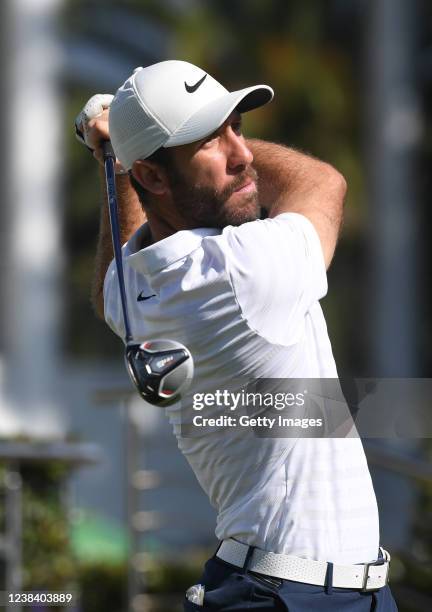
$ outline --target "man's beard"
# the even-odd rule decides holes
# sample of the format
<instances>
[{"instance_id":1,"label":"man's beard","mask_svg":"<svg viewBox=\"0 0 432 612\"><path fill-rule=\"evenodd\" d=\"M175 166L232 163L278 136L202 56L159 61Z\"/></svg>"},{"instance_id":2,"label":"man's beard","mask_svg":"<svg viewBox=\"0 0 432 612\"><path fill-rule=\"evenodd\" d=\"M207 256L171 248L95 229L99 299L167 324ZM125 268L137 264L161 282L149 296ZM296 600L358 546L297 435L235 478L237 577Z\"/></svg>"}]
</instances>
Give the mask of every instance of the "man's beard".
<instances>
[{"instance_id":1,"label":"man's beard","mask_svg":"<svg viewBox=\"0 0 432 612\"><path fill-rule=\"evenodd\" d=\"M256 220L259 216L258 196L257 191L242 194L237 198L238 202L229 206L226 205L229 199L235 191L251 180L257 185L258 176L254 168L250 167L240 174L234 177L229 185L221 190L205 186L190 185L175 169L171 174L171 190L174 204L190 228L209 227L221 229L229 225L237 226L250 221Z\"/></svg>"}]
</instances>

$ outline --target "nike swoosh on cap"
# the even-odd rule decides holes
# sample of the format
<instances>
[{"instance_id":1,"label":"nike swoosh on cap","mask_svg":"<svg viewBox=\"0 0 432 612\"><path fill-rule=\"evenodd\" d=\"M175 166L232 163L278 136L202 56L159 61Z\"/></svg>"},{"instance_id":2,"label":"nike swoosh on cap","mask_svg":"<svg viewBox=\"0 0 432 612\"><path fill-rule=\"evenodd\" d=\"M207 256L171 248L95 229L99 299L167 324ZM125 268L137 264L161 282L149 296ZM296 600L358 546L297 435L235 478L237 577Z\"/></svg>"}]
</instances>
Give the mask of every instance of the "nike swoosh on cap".
<instances>
[{"instance_id":1,"label":"nike swoosh on cap","mask_svg":"<svg viewBox=\"0 0 432 612\"><path fill-rule=\"evenodd\" d=\"M205 74L198 82L193 85L188 85L185 80L184 84L186 89L186 91L189 93L194 93L201 85L204 81L207 76L207 74Z\"/></svg>"},{"instance_id":2,"label":"nike swoosh on cap","mask_svg":"<svg viewBox=\"0 0 432 612\"><path fill-rule=\"evenodd\" d=\"M142 291L141 291L137 298L137 300L138 302L147 300L153 297L156 297L156 294L153 294L148 296L144 296Z\"/></svg>"}]
</instances>

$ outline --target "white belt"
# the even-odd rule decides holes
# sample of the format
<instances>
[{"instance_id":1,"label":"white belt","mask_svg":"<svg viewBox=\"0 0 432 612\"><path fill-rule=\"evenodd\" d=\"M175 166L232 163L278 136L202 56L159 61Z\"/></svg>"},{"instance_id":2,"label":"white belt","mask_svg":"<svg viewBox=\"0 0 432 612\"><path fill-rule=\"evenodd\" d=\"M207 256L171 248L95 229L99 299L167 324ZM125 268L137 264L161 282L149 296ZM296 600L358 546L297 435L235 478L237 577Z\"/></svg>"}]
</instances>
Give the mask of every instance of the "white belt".
<instances>
[{"instance_id":1,"label":"white belt","mask_svg":"<svg viewBox=\"0 0 432 612\"><path fill-rule=\"evenodd\" d=\"M248 563L247 570L268 576L315 585L325 586L327 582L328 562L305 559L288 555L269 552L255 548ZM369 563L354 565L341 565L333 564L333 573L332 586L338 588L346 588L366 591L378 589L387 584L390 564L390 556L388 552L381 548L383 559ZM249 546L232 539L223 541L216 555L219 559L238 567L244 567Z\"/></svg>"}]
</instances>

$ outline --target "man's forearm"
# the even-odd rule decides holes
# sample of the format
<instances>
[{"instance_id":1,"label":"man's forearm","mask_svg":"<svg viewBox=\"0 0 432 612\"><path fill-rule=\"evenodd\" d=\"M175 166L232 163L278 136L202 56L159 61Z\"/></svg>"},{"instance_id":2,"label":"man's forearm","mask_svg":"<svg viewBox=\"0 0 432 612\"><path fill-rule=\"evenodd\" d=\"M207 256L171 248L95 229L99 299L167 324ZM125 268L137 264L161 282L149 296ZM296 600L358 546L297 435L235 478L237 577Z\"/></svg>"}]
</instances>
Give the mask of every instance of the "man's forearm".
<instances>
[{"instance_id":1,"label":"man's forearm","mask_svg":"<svg viewBox=\"0 0 432 612\"><path fill-rule=\"evenodd\" d=\"M253 164L258 174L258 184L260 205L268 211L269 218L285 212L295 212L306 216L314 225L320 238L327 267L331 262L342 221L344 200L346 192L346 183L342 175L330 165L317 159L285 146L252 139L247 141L254 157Z\"/></svg>"},{"instance_id":2,"label":"man's forearm","mask_svg":"<svg viewBox=\"0 0 432 612\"><path fill-rule=\"evenodd\" d=\"M103 286L106 273L110 263L113 258L113 253L111 233L106 192L104 168L100 168L100 177L104 201L100 216L100 225L91 295L91 300L96 313L102 318L104 317ZM116 185L120 232L121 243L124 244L141 225L145 222L146 218L136 193L130 183L128 175L116 175Z\"/></svg>"},{"instance_id":3,"label":"man's forearm","mask_svg":"<svg viewBox=\"0 0 432 612\"><path fill-rule=\"evenodd\" d=\"M285 207L289 207L289 201L294 205L298 195L302 194L309 195L312 190L321 190L326 188L321 181L328 175L329 171L333 171L329 165L311 156L289 147L256 139L248 139L247 143L252 151L254 158L253 165L258 172L260 201L261 205L269 211L280 207L282 199Z\"/></svg>"}]
</instances>

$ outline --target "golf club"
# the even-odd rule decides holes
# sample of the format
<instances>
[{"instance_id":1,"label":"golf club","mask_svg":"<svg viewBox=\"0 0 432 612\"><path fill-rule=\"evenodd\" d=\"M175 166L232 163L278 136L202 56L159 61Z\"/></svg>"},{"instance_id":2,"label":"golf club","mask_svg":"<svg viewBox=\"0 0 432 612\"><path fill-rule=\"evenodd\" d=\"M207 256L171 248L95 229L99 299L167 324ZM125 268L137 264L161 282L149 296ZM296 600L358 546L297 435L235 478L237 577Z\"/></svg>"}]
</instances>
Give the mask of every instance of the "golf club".
<instances>
[{"instance_id":1,"label":"golf club","mask_svg":"<svg viewBox=\"0 0 432 612\"><path fill-rule=\"evenodd\" d=\"M118 279L121 302L125 331L125 359L126 367L130 377L142 398L151 404L159 406L165 406L179 400L190 384L193 376L193 359L189 350L179 342L167 339L157 339L144 341L140 343L134 342L131 331L128 313L124 279L116 194L115 177L115 162L116 158L110 142L106 140L103 144L103 150L107 195L113 247Z\"/></svg>"}]
</instances>

